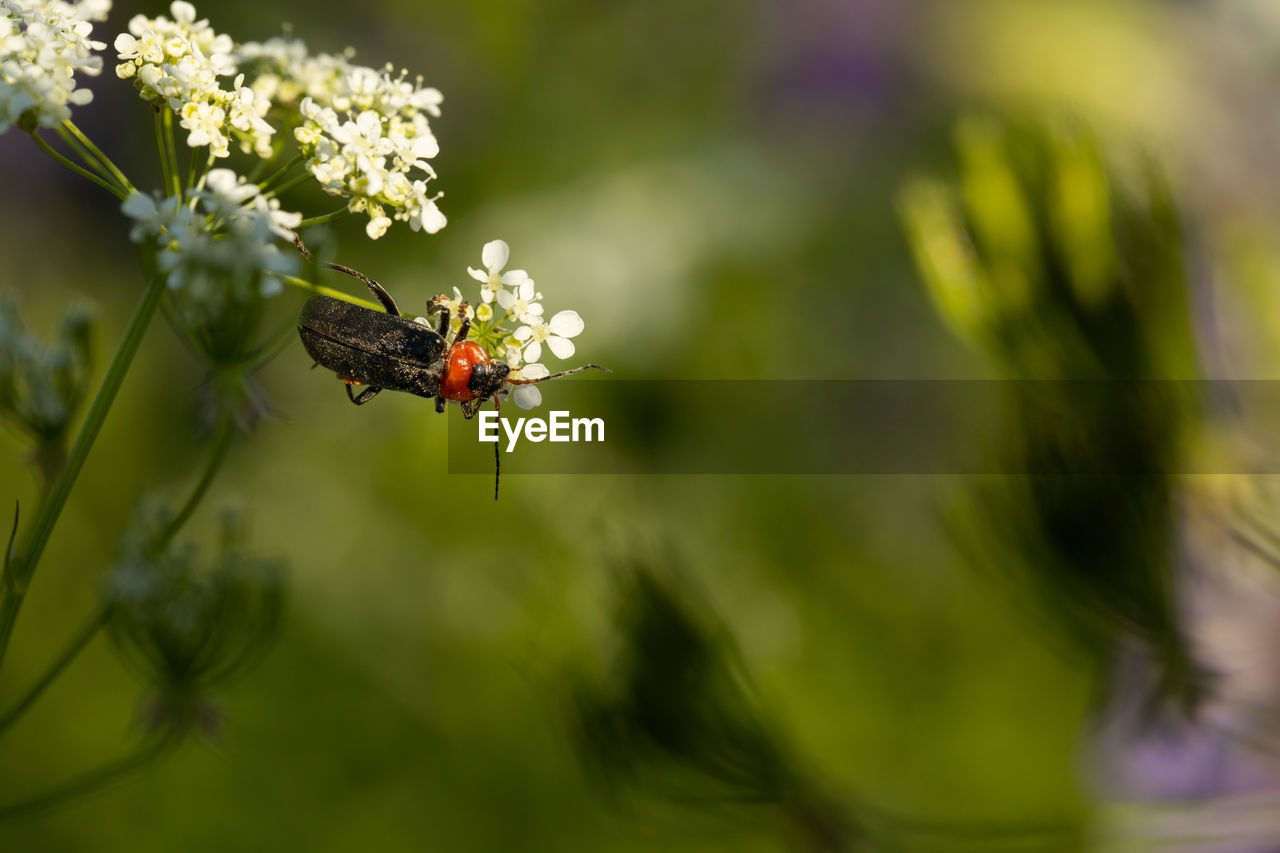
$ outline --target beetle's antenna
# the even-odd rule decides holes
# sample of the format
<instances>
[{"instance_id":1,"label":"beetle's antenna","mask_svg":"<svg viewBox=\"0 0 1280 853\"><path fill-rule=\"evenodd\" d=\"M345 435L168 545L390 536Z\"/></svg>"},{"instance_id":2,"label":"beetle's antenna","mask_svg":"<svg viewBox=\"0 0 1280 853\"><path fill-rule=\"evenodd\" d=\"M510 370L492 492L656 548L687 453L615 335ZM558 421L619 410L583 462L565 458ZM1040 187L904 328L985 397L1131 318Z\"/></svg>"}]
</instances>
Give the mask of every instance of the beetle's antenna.
<instances>
[{"instance_id":1,"label":"beetle's antenna","mask_svg":"<svg viewBox=\"0 0 1280 853\"><path fill-rule=\"evenodd\" d=\"M611 369L595 364L588 364L579 367L555 373L544 377L534 379L506 380L510 384L519 385L534 384L569 375L578 373L590 369L598 369L608 373L613 373Z\"/></svg>"},{"instance_id":2,"label":"beetle's antenna","mask_svg":"<svg viewBox=\"0 0 1280 853\"><path fill-rule=\"evenodd\" d=\"M498 499L498 495L500 470L500 464L499 441L495 440L494 444L495 450L495 494L494 492L495 503ZM500 405L498 397L496 395L492 398L495 406L495 412L498 412L500 418Z\"/></svg>"}]
</instances>

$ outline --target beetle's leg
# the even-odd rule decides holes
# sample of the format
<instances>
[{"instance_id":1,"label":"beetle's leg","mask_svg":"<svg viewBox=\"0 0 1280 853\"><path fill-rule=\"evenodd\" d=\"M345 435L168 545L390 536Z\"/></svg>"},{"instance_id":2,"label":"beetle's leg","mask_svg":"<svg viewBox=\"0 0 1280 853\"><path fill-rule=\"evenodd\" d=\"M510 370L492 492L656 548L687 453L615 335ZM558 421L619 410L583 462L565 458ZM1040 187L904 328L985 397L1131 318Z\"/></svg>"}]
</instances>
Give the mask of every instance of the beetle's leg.
<instances>
[{"instance_id":1,"label":"beetle's leg","mask_svg":"<svg viewBox=\"0 0 1280 853\"><path fill-rule=\"evenodd\" d=\"M438 414L444 413L445 409L445 399L441 396L437 396L436 401L435 407Z\"/></svg>"},{"instance_id":2,"label":"beetle's leg","mask_svg":"<svg viewBox=\"0 0 1280 853\"><path fill-rule=\"evenodd\" d=\"M457 343L465 340L467 336L471 324L469 303L464 300L459 305L459 315L461 319L458 332L454 339L453 343Z\"/></svg>"},{"instance_id":3,"label":"beetle's leg","mask_svg":"<svg viewBox=\"0 0 1280 853\"><path fill-rule=\"evenodd\" d=\"M427 317L440 312L441 317L438 323L437 332L442 338L447 337L451 317L451 313L447 306L448 297L443 294L439 294L426 302Z\"/></svg>"},{"instance_id":4,"label":"beetle's leg","mask_svg":"<svg viewBox=\"0 0 1280 853\"><path fill-rule=\"evenodd\" d=\"M361 391L360 395L353 395L351 388L351 384L346 384L345 386L348 397L354 405L362 405L368 402L382 390L380 387L368 387Z\"/></svg>"}]
</instances>

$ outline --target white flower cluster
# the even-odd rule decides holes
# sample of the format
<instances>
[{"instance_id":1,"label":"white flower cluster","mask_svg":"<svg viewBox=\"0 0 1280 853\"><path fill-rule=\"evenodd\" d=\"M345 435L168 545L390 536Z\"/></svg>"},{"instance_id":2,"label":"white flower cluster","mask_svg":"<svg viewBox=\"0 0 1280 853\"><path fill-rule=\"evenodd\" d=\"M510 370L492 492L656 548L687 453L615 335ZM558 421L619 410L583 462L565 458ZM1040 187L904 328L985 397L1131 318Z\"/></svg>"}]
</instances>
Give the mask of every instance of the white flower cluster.
<instances>
[{"instance_id":1,"label":"white flower cluster","mask_svg":"<svg viewBox=\"0 0 1280 853\"><path fill-rule=\"evenodd\" d=\"M481 283L481 304L474 309L474 315L481 328L481 335L498 331L504 323L515 322L520 325L494 344L492 353L503 360L512 368L511 379L538 379L550 375L549 369L539 362L544 344L557 358L566 359L574 354L575 346L571 339L584 331L584 322L575 310L559 311L548 320L544 319L543 295L536 290L534 281L523 268L502 272L509 259L509 246L505 241L495 240L485 244L482 250L483 269L468 268L469 275ZM515 387L511 398L517 406L528 409L541 404L541 394L534 384ZM495 323L494 303L505 313Z\"/></svg>"},{"instance_id":2,"label":"white flower cluster","mask_svg":"<svg viewBox=\"0 0 1280 853\"><path fill-rule=\"evenodd\" d=\"M144 100L171 108L179 117L181 126L188 131L187 145L194 148L208 146L214 157L229 157L229 141L234 136L245 153L252 151L264 159L271 157L274 128L263 119L272 104L244 83L244 75L236 76L229 89L224 89L219 79L237 73L232 54L234 44L229 36L214 32L207 19L196 20L196 8L184 0L177 0L169 7L174 20L161 16L152 19L139 14L129 21L129 33L121 33L113 43L121 61L115 70L121 79L133 79Z\"/></svg>"},{"instance_id":3,"label":"white flower cluster","mask_svg":"<svg viewBox=\"0 0 1280 853\"><path fill-rule=\"evenodd\" d=\"M104 43L91 40L92 21L104 21L111 7L111 0L85 0L75 3L58 0L0 0L0 93L0 134L13 124L54 126L70 118L70 105L84 105L93 98L90 90L76 88L76 74L97 75L102 69L102 59L92 52L107 47Z\"/></svg>"},{"instance_id":4,"label":"white flower cluster","mask_svg":"<svg viewBox=\"0 0 1280 853\"><path fill-rule=\"evenodd\" d=\"M300 214L280 211L278 201L264 199L256 185L246 183L229 169L213 169L207 174L206 189L191 191L186 201L176 195L158 200L136 192L123 202L122 211L137 222L129 237L138 244L153 241L158 247L157 264L160 271L167 274L168 287L190 292L198 300L231 290L243 290L256 284L257 296L271 296L282 288L273 274L286 275L296 272L298 261L292 253L281 253L275 242L277 238L292 240L292 230L301 222ZM237 295L247 297L255 294L244 292Z\"/></svg>"},{"instance_id":5,"label":"white flower cluster","mask_svg":"<svg viewBox=\"0 0 1280 853\"><path fill-rule=\"evenodd\" d=\"M310 55L301 41L273 39L263 43L250 43L239 48L238 61L259 69L252 85L258 96L298 110L299 126L293 131L309 171L327 192L349 198L349 210L368 213L367 233L373 240L384 235L394 219L409 222L411 229L434 233L444 227L447 221L436 205L437 195L428 193L427 184L436 174L428 162L440 150L427 118L440 116L441 92L422 85L421 77L411 82L404 71L394 77L392 65L379 70L351 63L349 56Z\"/></svg>"}]
</instances>

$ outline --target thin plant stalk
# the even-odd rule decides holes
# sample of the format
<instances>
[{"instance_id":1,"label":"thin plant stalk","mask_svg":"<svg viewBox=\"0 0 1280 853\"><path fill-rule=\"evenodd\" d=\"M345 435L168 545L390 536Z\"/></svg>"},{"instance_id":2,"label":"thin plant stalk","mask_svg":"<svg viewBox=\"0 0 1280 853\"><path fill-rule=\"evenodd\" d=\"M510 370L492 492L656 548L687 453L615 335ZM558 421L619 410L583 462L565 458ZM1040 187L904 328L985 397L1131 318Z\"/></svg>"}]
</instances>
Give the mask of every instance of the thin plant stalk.
<instances>
[{"instance_id":1,"label":"thin plant stalk","mask_svg":"<svg viewBox=\"0 0 1280 853\"><path fill-rule=\"evenodd\" d=\"M314 293L327 296L380 311L384 310L383 306L372 301L353 296L338 290L310 282L304 279L293 276L275 273L268 273L283 283Z\"/></svg>"},{"instance_id":2,"label":"thin plant stalk","mask_svg":"<svg viewBox=\"0 0 1280 853\"><path fill-rule=\"evenodd\" d=\"M180 180L176 146L173 129L173 111L165 109L163 113L164 137L168 152L167 156L171 167L171 179L172 195L181 196L182 188Z\"/></svg>"},{"instance_id":3,"label":"thin plant stalk","mask_svg":"<svg viewBox=\"0 0 1280 853\"><path fill-rule=\"evenodd\" d=\"M59 125L55 129L65 144L73 150L88 168L108 182L120 186L114 174L95 156L72 134L63 126Z\"/></svg>"},{"instance_id":4,"label":"thin plant stalk","mask_svg":"<svg viewBox=\"0 0 1280 853\"><path fill-rule=\"evenodd\" d=\"M174 741L167 738L158 738L144 744L134 752L71 779L54 789L15 803L0 807L0 820L12 818L42 811L72 799L91 793L148 764L162 755Z\"/></svg>"},{"instance_id":5,"label":"thin plant stalk","mask_svg":"<svg viewBox=\"0 0 1280 853\"><path fill-rule=\"evenodd\" d=\"M329 222L349 212L348 206L343 206L328 213L305 219L299 222L296 228L300 228Z\"/></svg>"},{"instance_id":6,"label":"thin plant stalk","mask_svg":"<svg viewBox=\"0 0 1280 853\"><path fill-rule=\"evenodd\" d=\"M25 713L62 672L97 635L102 628L108 623L114 611L110 605L105 605L96 610L79 628L59 654L21 698L0 715L0 734L5 731Z\"/></svg>"},{"instance_id":7,"label":"thin plant stalk","mask_svg":"<svg viewBox=\"0 0 1280 853\"><path fill-rule=\"evenodd\" d=\"M66 462L48 495L41 505L23 544L5 573L5 596L0 605L0 665L3 660L19 611L32 577L48 540L120 388L165 288L165 278L156 274L149 282L82 425Z\"/></svg>"},{"instance_id":8,"label":"thin plant stalk","mask_svg":"<svg viewBox=\"0 0 1280 853\"><path fill-rule=\"evenodd\" d=\"M225 458L235 432L228 418L224 418L219 426L204 470L185 503L159 534L151 546L151 550L157 554L163 553L176 535L194 512L213 481Z\"/></svg>"},{"instance_id":9,"label":"thin plant stalk","mask_svg":"<svg viewBox=\"0 0 1280 853\"><path fill-rule=\"evenodd\" d=\"M130 193L137 191L135 187L109 157L96 146L88 136L83 133L73 121L69 120L63 122L62 126L71 134L101 162L114 176L118 184Z\"/></svg>"},{"instance_id":10,"label":"thin plant stalk","mask_svg":"<svg viewBox=\"0 0 1280 853\"><path fill-rule=\"evenodd\" d=\"M156 107L153 111L153 122L155 137L162 175L162 185L167 188L174 186L171 177L172 165L169 161L167 149L163 137L163 120L160 108Z\"/></svg>"},{"instance_id":11,"label":"thin plant stalk","mask_svg":"<svg viewBox=\"0 0 1280 853\"><path fill-rule=\"evenodd\" d=\"M36 144L48 155L61 164L72 171L96 184L122 200L128 196L126 191L109 183L97 175L76 164L51 147L40 135L37 131L33 131L31 135Z\"/></svg>"}]
</instances>

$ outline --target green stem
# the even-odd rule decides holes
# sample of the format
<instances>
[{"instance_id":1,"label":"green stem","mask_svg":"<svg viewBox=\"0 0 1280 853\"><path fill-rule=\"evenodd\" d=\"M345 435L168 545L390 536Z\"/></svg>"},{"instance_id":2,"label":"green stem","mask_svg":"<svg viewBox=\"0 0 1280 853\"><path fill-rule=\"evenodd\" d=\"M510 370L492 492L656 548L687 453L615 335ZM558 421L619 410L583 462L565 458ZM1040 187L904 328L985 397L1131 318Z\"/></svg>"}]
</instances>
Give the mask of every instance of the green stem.
<instances>
[{"instance_id":1,"label":"green stem","mask_svg":"<svg viewBox=\"0 0 1280 853\"><path fill-rule=\"evenodd\" d=\"M48 540L120 388L165 288L164 277L158 275L151 278L81 427L66 463L41 506L24 543L10 567L7 580L9 588L0 606L0 663L2 663L26 591Z\"/></svg>"},{"instance_id":2,"label":"green stem","mask_svg":"<svg viewBox=\"0 0 1280 853\"><path fill-rule=\"evenodd\" d=\"M211 484L229 449L234 432L228 419L224 418L220 425L202 475L187 500L179 511L169 522L152 543L149 550L154 554L162 554L175 536L191 516Z\"/></svg>"},{"instance_id":3,"label":"green stem","mask_svg":"<svg viewBox=\"0 0 1280 853\"><path fill-rule=\"evenodd\" d=\"M302 160L301 154L295 154L281 167L267 178L259 183L259 190L264 191L273 183L281 177L295 165Z\"/></svg>"},{"instance_id":4,"label":"green stem","mask_svg":"<svg viewBox=\"0 0 1280 853\"><path fill-rule=\"evenodd\" d=\"M170 174L172 167L168 160L167 149L163 137L163 127L162 108L153 106L153 125L162 174L162 185L166 188L172 186Z\"/></svg>"},{"instance_id":5,"label":"green stem","mask_svg":"<svg viewBox=\"0 0 1280 853\"><path fill-rule=\"evenodd\" d=\"M173 129L173 114L171 110L165 109L163 115L165 143L168 149L168 160L171 166L171 183L173 195L181 196L182 188L178 171L177 154Z\"/></svg>"},{"instance_id":6,"label":"green stem","mask_svg":"<svg viewBox=\"0 0 1280 853\"><path fill-rule=\"evenodd\" d=\"M83 146L75 136L68 132L64 126L60 125L54 129L66 145L74 151L88 168L108 182L120 187L114 176L88 149Z\"/></svg>"},{"instance_id":7,"label":"green stem","mask_svg":"<svg viewBox=\"0 0 1280 853\"><path fill-rule=\"evenodd\" d=\"M203 172L199 168L199 148L192 148L189 160L185 184L186 189L189 191L194 188L198 172Z\"/></svg>"},{"instance_id":8,"label":"green stem","mask_svg":"<svg viewBox=\"0 0 1280 853\"><path fill-rule=\"evenodd\" d=\"M268 273L282 282L313 293L327 296L380 311L386 310L380 304L367 300L352 296L341 291L313 283L297 277L275 273Z\"/></svg>"},{"instance_id":9,"label":"green stem","mask_svg":"<svg viewBox=\"0 0 1280 853\"><path fill-rule=\"evenodd\" d=\"M113 612L113 607L105 606L98 609L76 632L66 646L24 696L0 716L0 732L4 731L18 719L41 696L44 691L57 677L79 654L108 622Z\"/></svg>"},{"instance_id":10,"label":"green stem","mask_svg":"<svg viewBox=\"0 0 1280 853\"><path fill-rule=\"evenodd\" d=\"M44 810L80 796L91 793L158 758L173 741L166 739L156 739L144 745L133 753L73 778L52 790L0 808L0 821Z\"/></svg>"},{"instance_id":11,"label":"green stem","mask_svg":"<svg viewBox=\"0 0 1280 853\"><path fill-rule=\"evenodd\" d=\"M72 171L96 184L122 200L126 198L128 194L123 190L108 183L99 176L88 171L68 159L48 145L37 132L33 130L31 136L38 146L48 155Z\"/></svg>"},{"instance_id":12,"label":"green stem","mask_svg":"<svg viewBox=\"0 0 1280 853\"><path fill-rule=\"evenodd\" d=\"M305 172L286 181L279 186L267 192L263 193L263 198L270 199L291 188L312 178L313 177L309 172Z\"/></svg>"},{"instance_id":13,"label":"green stem","mask_svg":"<svg viewBox=\"0 0 1280 853\"><path fill-rule=\"evenodd\" d=\"M134 186L108 156L97 147L88 136L83 133L72 121L68 120L63 122L62 126L74 136L83 145L108 169L115 178L116 182L129 193L138 192Z\"/></svg>"},{"instance_id":14,"label":"green stem","mask_svg":"<svg viewBox=\"0 0 1280 853\"><path fill-rule=\"evenodd\" d=\"M300 228L325 223L333 220L344 214L349 213L349 209L346 205L328 213L302 220L295 228Z\"/></svg>"}]
</instances>

